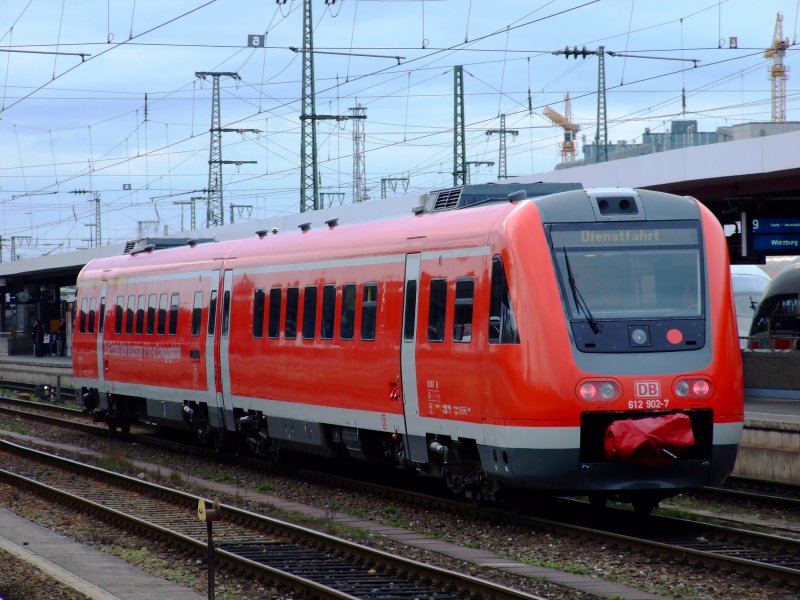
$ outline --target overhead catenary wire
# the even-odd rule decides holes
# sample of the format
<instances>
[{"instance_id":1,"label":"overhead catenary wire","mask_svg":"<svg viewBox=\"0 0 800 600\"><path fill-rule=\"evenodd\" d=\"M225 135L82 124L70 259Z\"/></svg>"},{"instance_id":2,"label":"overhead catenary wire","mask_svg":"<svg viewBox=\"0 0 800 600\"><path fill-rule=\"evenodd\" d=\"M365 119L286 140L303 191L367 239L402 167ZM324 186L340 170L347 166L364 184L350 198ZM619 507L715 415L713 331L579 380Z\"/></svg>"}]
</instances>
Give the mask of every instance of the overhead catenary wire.
<instances>
[{"instance_id":1,"label":"overhead catenary wire","mask_svg":"<svg viewBox=\"0 0 800 600\"><path fill-rule=\"evenodd\" d=\"M412 79L410 76L411 69L407 69L401 76L405 85L401 88L409 109L407 114L411 114L411 108L413 105L414 98L417 97L414 91L415 85L418 82L416 77ZM403 137L410 143L419 143L413 139L417 136L411 136L410 131L412 125L406 115L402 122ZM180 143L180 141L170 140L167 152L171 154ZM145 157L150 156L155 156L158 152L151 152L151 148L145 148L144 153ZM391 97L391 95L381 94L375 94L375 98L386 98ZM152 176L148 171L147 179L151 180L156 176L155 172ZM257 103L261 101L262 96L259 94L255 97ZM525 56L523 59L530 65L530 56ZM525 102L517 102L516 106L521 106L529 103ZM505 85L501 85L501 89L506 93ZM510 63L503 61L504 68ZM465 48L461 51L468 51L472 49ZM337 90L341 88L341 83L337 86ZM502 48L501 50L497 50L494 52L503 52ZM286 116L281 116L282 120L286 118ZM510 52L503 54L507 54L510 58ZM52 136L52 133L48 133L48 136ZM170 169L170 173L172 173L174 169ZM44 128L49 131L51 128ZM261 109L263 107L257 107L257 109ZM290 112L285 114L289 116ZM378 151L383 148L377 148ZM247 119L246 115L243 119ZM495 83L494 87L497 87ZM336 94L339 94L338 90ZM242 98L244 97L240 96L238 97Z\"/></svg>"}]
</instances>

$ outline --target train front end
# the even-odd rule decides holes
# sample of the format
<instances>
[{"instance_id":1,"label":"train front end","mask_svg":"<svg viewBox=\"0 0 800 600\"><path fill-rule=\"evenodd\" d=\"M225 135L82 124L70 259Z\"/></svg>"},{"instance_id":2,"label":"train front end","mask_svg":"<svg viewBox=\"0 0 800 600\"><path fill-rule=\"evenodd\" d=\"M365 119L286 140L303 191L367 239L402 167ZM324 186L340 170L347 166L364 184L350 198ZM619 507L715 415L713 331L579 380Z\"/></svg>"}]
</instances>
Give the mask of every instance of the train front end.
<instances>
[{"instance_id":1,"label":"train front end","mask_svg":"<svg viewBox=\"0 0 800 600\"><path fill-rule=\"evenodd\" d=\"M607 189L565 192L536 200L563 316L558 325L548 324L552 355L545 369L555 376L538 398L555 389L558 393L540 404L539 417L554 423L551 416L569 417L564 432L579 446L567 454L576 460L574 490L600 500L614 497L648 510L679 490L722 482L733 469L743 423L743 389L741 361L730 284L727 244L721 227L713 215L695 199L642 190ZM555 339L566 325L566 335L557 343Z\"/></svg>"}]
</instances>

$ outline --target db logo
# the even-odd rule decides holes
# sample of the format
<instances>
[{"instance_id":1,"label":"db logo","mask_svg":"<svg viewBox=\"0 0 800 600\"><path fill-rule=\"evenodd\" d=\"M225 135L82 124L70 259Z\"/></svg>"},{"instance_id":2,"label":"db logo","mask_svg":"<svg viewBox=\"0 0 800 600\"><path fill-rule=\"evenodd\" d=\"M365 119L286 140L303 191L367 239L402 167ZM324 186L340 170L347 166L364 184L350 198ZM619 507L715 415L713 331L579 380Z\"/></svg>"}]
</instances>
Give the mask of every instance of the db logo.
<instances>
[{"instance_id":1,"label":"db logo","mask_svg":"<svg viewBox=\"0 0 800 600\"><path fill-rule=\"evenodd\" d=\"M660 390L660 381L635 381L635 397L644 399L651 398L660 398L661 393Z\"/></svg>"}]
</instances>

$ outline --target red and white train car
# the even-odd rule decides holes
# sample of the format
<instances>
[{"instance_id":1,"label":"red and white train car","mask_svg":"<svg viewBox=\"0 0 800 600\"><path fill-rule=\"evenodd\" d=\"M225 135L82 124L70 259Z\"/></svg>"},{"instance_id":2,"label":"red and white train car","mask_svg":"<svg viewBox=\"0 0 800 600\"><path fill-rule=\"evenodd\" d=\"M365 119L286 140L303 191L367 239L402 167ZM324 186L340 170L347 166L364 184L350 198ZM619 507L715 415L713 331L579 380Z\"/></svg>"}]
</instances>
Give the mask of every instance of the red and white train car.
<instances>
[{"instance_id":1,"label":"red and white train car","mask_svg":"<svg viewBox=\"0 0 800 600\"><path fill-rule=\"evenodd\" d=\"M717 219L695 199L642 190L573 190L532 198L489 201L465 188L429 194L428 208L405 217L363 224L329 226L275 234L262 231L247 239L141 252L91 261L79 275L74 344L74 377L109 426L127 428L136 420L195 431L201 439L218 442L233 437L259 454L286 449L382 462L444 478L454 490L488 496L505 487L549 493L587 494L599 499L615 496L645 509L681 489L720 482L732 471L743 423L743 382L725 238ZM507 186L482 186L498 193Z\"/></svg>"}]
</instances>

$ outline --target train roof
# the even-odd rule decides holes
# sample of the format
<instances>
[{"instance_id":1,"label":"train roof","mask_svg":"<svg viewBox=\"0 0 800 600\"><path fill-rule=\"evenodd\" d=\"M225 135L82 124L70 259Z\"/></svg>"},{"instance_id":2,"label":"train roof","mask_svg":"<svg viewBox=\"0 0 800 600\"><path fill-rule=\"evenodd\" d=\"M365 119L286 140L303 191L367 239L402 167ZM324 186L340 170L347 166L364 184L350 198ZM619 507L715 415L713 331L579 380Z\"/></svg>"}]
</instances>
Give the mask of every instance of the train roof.
<instances>
[{"instance_id":1,"label":"train roof","mask_svg":"<svg viewBox=\"0 0 800 600\"><path fill-rule=\"evenodd\" d=\"M775 276L764 291L764 298L775 295L792 294L800 294L800 264L796 264L788 267Z\"/></svg>"},{"instance_id":2,"label":"train roof","mask_svg":"<svg viewBox=\"0 0 800 600\"><path fill-rule=\"evenodd\" d=\"M159 249L151 245L143 246L126 255L102 258L91 261L82 271L79 279L92 278L112 279L116 276L135 277L139 270L143 275L155 269L172 273L192 272L224 259L233 268L245 268L256 262L260 265L297 264L320 259L320 253L324 251L324 260L340 260L364 255L365 249L377 255L463 248L491 243L490 232L495 224L502 223L501 228L511 227L509 216L516 211L537 210L545 222L572 222L643 219L646 215L677 219L698 218L697 200L652 191L621 188L586 190L577 185L561 186L559 193L535 194L559 188L540 184L523 188L517 185L476 186L472 198L479 201L439 210L427 210L424 205L406 215L377 221L342 224L335 218L328 219L323 226L302 223L293 231L260 230L243 239L200 243L195 240L177 248ZM587 199L584 203L567 202L577 196ZM630 210L616 210L622 205L634 207ZM603 199L609 200L607 210L603 208ZM656 201L668 197L670 202Z\"/></svg>"}]
</instances>

